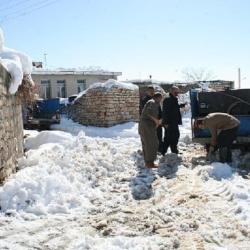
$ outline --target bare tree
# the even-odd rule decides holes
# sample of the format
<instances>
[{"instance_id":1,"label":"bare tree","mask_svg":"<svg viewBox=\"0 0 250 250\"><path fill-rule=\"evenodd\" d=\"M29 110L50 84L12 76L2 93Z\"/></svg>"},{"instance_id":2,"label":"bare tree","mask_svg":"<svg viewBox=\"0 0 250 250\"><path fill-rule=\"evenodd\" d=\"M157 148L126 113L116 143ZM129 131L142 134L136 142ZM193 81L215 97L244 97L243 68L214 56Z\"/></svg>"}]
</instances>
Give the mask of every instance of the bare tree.
<instances>
[{"instance_id":1,"label":"bare tree","mask_svg":"<svg viewBox=\"0 0 250 250\"><path fill-rule=\"evenodd\" d=\"M206 81L214 79L216 77L213 72L204 68L196 68L198 69L191 68L187 68L182 70L183 77L186 82L204 81Z\"/></svg>"}]
</instances>

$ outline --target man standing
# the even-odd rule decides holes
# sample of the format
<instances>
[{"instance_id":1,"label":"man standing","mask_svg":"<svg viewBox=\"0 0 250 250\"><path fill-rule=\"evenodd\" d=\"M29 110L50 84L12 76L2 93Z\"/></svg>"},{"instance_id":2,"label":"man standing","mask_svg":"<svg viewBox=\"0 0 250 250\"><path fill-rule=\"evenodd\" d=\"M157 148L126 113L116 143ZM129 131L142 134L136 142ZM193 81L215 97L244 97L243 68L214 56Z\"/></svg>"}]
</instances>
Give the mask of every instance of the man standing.
<instances>
[{"instance_id":1,"label":"man standing","mask_svg":"<svg viewBox=\"0 0 250 250\"><path fill-rule=\"evenodd\" d=\"M146 103L153 98L155 91L153 86L148 86L146 93L146 96L141 100L140 101L139 111L140 117L142 112L142 111ZM161 152L162 152L163 146L162 130L162 126L160 124L157 128L157 135L159 144L158 151ZM159 106L158 119L161 119L162 117L162 110L160 104Z\"/></svg>"},{"instance_id":2,"label":"man standing","mask_svg":"<svg viewBox=\"0 0 250 250\"><path fill-rule=\"evenodd\" d=\"M163 102L162 119L162 123L165 128L165 132L163 145L163 149L161 153L164 155L167 151L169 146L170 146L171 152L174 153L178 154L177 144L180 136L179 127L182 123L182 119L180 111L180 107L181 108L185 106L185 104L178 104L178 99L177 99L179 92L179 88L176 86L172 86L170 90L169 97L165 98Z\"/></svg>"},{"instance_id":3,"label":"man standing","mask_svg":"<svg viewBox=\"0 0 250 250\"><path fill-rule=\"evenodd\" d=\"M232 162L232 156L231 149L233 141L236 139L236 134L239 127L240 121L231 115L230 115L226 113L209 113L205 118L199 119L197 120L197 124L199 128L208 128L211 134L211 139L209 151L209 154L213 154L216 150L218 147L219 149L219 154L220 160L222 163L227 162Z\"/></svg>"},{"instance_id":4,"label":"man standing","mask_svg":"<svg viewBox=\"0 0 250 250\"><path fill-rule=\"evenodd\" d=\"M148 86L146 92L146 96L140 100L139 112L140 116L145 105L149 100L153 98L155 91L154 92L154 87L152 86Z\"/></svg>"},{"instance_id":5,"label":"man standing","mask_svg":"<svg viewBox=\"0 0 250 250\"><path fill-rule=\"evenodd\" d=\"M145 164L146 168L150 168L159 167L153 163L155 161L157 156L157 152L159 144L157 136L157 128L160 124L160 120L158 118L159 106L162 99L162 94L160 93L155 93L152 99L149 100L145 105L142 111L142 113L140 117L139 128L139 132L141 139L142 145Z\"/></svg>"}]
</instances>

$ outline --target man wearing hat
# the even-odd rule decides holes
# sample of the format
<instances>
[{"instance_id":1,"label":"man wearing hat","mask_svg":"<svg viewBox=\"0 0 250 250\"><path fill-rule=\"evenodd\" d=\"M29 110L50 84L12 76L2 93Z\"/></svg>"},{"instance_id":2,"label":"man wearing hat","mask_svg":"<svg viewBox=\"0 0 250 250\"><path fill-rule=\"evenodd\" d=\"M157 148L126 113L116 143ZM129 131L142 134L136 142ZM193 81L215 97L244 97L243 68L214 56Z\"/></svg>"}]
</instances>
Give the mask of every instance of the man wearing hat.
<instances>
[{"instance_id":1,"label":"man wearing hat","mask_svg":"<svg viewBox=\"0 0 250 250\"><path fill-rule=\"evenodd\" d=\"M155 93L155 90L153 86L151 85L147 87L146 93L145 97L140 100L139 111L140 117L142 112L142 111L146 103L151 99L152 99ZM157 135L159 143L158 151L161 152L162 152L163 146L163 138L162 127L160 124L157 128ZM159 106L158 119L161 119L162 117L162 110L160 104ZM157 92L159 92L158 90Z\"/></svg>"},{"instance_id":2,"label":"man wearing hat","mask_svg":"<svg viewBox=\"0 0 250 250\"><path fill-rule=\"evenodd\" d=\"M179 88L176 86L172 86L170 90L169 97L166 97L163 102L162 119L162 123L165 129L165 132L163 145L163 149L161 153L164 155L167 151L170 146L170 148L172 153L174 153L178 154L179 152L177 147L180 135L179 129L179 125L183 124L182 123L182 119L180 111L180 108L185 107L185 104L179 104L178 101Z\"/></svg>"},{"instance_id":3,"label":"man wearing hat","mask_svg":"<svg viewBox=\"0 0 250 250\"><path fill-rule=\"evenodd\" d=\"M148 101L145 105L143 109L140 117L139 126L139 132L141 139L142 145L145 164L146 168L152 168L159 167L153 162L156 160L159 143L157 136L157 128L160 124L161 123L159 119L158 120L159 113L159 109L160 103L162 99L162 95L160 92L156 92L153 96L153 98Z\"/></svg>"}]
</instances>

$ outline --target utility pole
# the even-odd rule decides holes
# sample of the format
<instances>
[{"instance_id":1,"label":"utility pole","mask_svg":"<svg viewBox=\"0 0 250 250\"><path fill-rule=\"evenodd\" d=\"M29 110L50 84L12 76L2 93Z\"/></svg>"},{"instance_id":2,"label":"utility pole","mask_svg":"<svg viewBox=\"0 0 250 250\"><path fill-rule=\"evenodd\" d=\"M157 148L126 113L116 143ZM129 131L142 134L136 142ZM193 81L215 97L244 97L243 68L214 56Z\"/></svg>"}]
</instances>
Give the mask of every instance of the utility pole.
<instances>
[{"instance_id":1,"label":"utility pole","mask_svg":"<svg viewBox=\"0 0 250 250\"><path fill-rule=\"evenodd\" d=\"M47 53L44 53L44 68L47 69Z\"/></svg>"},{"instance_id":2,"label":"utility pole","mask_svg":"<svg viewBox=\"0 0 250 250\"><path fill-rule=\"evenodd\" d=\"M239 67L238 69L238 87L240 90L241 86L241 71Z\"/></svg>"}]
</instances>

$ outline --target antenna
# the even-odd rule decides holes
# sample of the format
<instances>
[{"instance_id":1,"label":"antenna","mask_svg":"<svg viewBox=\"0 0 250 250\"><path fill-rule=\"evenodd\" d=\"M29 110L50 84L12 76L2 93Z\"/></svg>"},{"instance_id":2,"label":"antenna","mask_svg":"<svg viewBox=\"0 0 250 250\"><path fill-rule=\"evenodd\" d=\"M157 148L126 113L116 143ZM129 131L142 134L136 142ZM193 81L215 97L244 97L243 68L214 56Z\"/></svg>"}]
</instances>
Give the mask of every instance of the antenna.
<instances>
[{"instance_id":1,"label":"antenna","mask_svg":"<svg viewBox=\"0 0 250 250\"><path fill-rule=\"evenodd\" d=\"M44 66L46 70L47 68L47 53L44 53Z\"/></svg>"},{"instance_id":2,"label":"antenna","mask_svg":"<svg viewBox=\"0 0 250 250\"><path fill-rule=\"evenodd\" d=\"M238 69L238 87L240 90L241 86L241 71L239 67Z\"/></svg>"}]
</instances>

